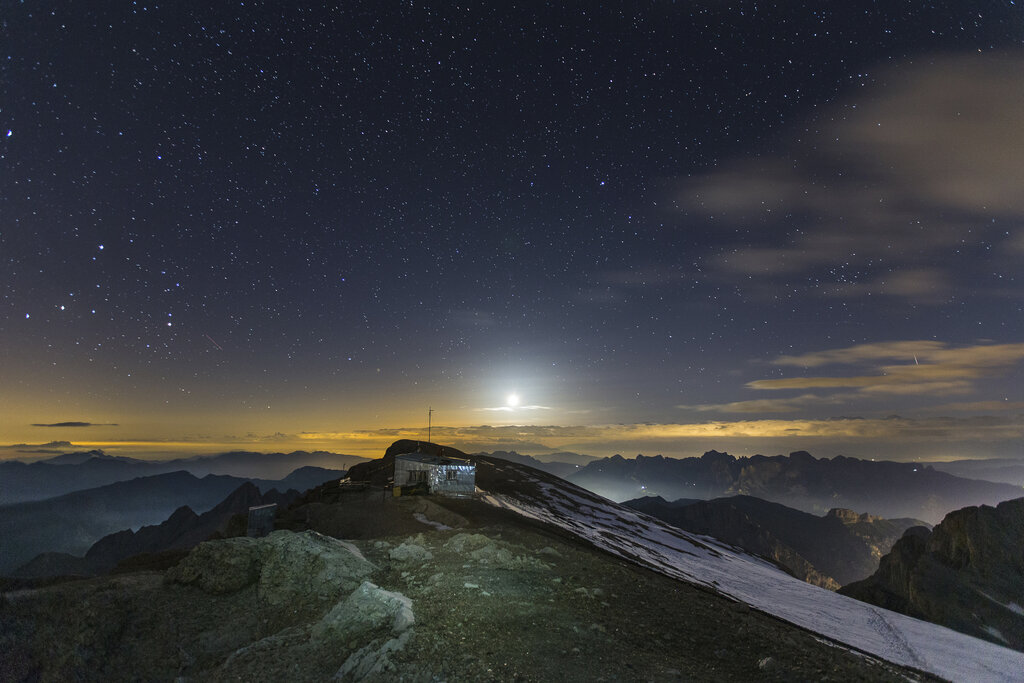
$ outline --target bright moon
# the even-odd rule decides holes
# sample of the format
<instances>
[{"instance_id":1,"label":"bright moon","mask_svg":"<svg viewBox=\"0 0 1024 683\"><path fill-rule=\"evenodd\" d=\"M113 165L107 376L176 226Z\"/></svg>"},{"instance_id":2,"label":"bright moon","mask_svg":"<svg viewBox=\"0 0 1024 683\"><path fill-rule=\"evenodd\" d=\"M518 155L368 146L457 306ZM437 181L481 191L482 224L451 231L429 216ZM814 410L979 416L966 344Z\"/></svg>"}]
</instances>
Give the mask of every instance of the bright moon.
<instances>
[{"instance_id":1,"label":"bright moon","mask_svg":"<svg viewBox=\"0 0 1024 683\"><path fill-rule=\"evenodd\" d=\"M508 407L514 407L518 406L520 402L520 398L517 394L513 393L508 395L506 402Z\"/></svg>"}]
</instances>

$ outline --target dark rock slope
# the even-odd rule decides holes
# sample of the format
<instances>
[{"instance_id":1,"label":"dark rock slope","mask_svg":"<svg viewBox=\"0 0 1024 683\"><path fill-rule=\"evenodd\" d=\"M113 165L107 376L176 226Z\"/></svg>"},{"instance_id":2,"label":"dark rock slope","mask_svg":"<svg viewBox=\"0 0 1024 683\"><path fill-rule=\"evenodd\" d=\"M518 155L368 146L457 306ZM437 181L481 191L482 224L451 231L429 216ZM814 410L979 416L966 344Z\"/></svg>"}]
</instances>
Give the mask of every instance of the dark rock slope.
<instances>
[{"instance_id":1,"label":"dark rock slope","mask_svg":"<svg viewBox=\"0 0 1024 683\"><path fill-rule=\"evenodd\" d=\"M817 516L750 496L736 496L708 501L683 500L670 503L659 497L649 497L627 501L625 505L649 514L687 531L709 535L780 564L795 576L816 585L834 590L846 583L867 577L877 569L880 557L889 550L906 529L924 523L913 519L888 520L843 509L833 509L823 516Z\"/></svg>"},{"instance_id":2,"label":"dark rock slope","mask_svg":"<svg viewBox=\"0 0 1024 683\"><path fill-rule=\"evenodd\" d=\"M950 627L959 631L1024 651L1024 497L1001 503L997 506L968 507L951 513L931 531L920 527L909 529L881 561L878 571L867 579L845 586L840 592L867 602Z\"/></svg>"}]
</instances>

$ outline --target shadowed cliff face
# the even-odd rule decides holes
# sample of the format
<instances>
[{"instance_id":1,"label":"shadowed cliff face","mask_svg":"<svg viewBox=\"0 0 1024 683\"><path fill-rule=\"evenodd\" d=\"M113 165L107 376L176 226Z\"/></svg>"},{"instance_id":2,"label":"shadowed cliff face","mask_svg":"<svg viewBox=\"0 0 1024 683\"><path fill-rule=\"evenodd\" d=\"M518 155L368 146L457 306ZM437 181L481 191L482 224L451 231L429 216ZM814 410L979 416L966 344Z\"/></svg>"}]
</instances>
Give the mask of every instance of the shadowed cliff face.
<instances>
[{"instance_id":1,"label":"shadowed cliff face","mask_svg":"<svg viewBox=\"0 0 1024 683\"><path fill-rule=\"evenodd\" d=\"M1001 503L995 507L985 506L964 508L951 513L930 532L923 528L910 528L881 561L878 571L868 579L845 586L841 593L913 616L945 625L965 633L1024 650L1024 497Z\"/></svg>"}]
</instances>

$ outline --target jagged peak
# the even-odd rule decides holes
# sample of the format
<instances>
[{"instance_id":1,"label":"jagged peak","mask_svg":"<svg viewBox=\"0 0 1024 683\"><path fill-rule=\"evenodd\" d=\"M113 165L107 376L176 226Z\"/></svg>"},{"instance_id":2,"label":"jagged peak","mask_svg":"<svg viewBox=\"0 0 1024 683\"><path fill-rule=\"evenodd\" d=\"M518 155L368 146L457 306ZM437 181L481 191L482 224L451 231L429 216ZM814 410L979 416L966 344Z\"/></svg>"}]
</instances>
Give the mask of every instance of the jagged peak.
<instances>
[{"instance_id":1,"label":"jagged peak","mask_svg":"<svg viewBox=\"0 0 1024 683\"><path fill-rule=\"evenodd\" d=\"M702 455L700 459L703 461L714 461L735 462L736 458L726 452L719 452L715 450L709 450Z\"/></svg>"}]
</instances>

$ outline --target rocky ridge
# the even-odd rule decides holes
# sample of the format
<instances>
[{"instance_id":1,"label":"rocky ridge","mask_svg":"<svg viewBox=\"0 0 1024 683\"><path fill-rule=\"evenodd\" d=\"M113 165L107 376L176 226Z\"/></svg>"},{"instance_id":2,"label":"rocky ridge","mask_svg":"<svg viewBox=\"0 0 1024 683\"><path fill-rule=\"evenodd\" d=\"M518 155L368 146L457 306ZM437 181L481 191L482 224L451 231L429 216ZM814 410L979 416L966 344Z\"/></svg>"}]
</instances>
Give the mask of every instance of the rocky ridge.
<instances>
[{"instance_id":1,"label":"rocky ridge","mask_svg":"<svg viewBox=\"0 0 1024 683\"><path fill-rule=\"evenodd\" d=\"M880 562L878 570L871 577L844 587L841 593L885 608L944 625L968 634L1024 651L1024 497L994 506L969 507L949 513L933 530L918 526L909 529Z\"/></svg>"}]
</instances>

